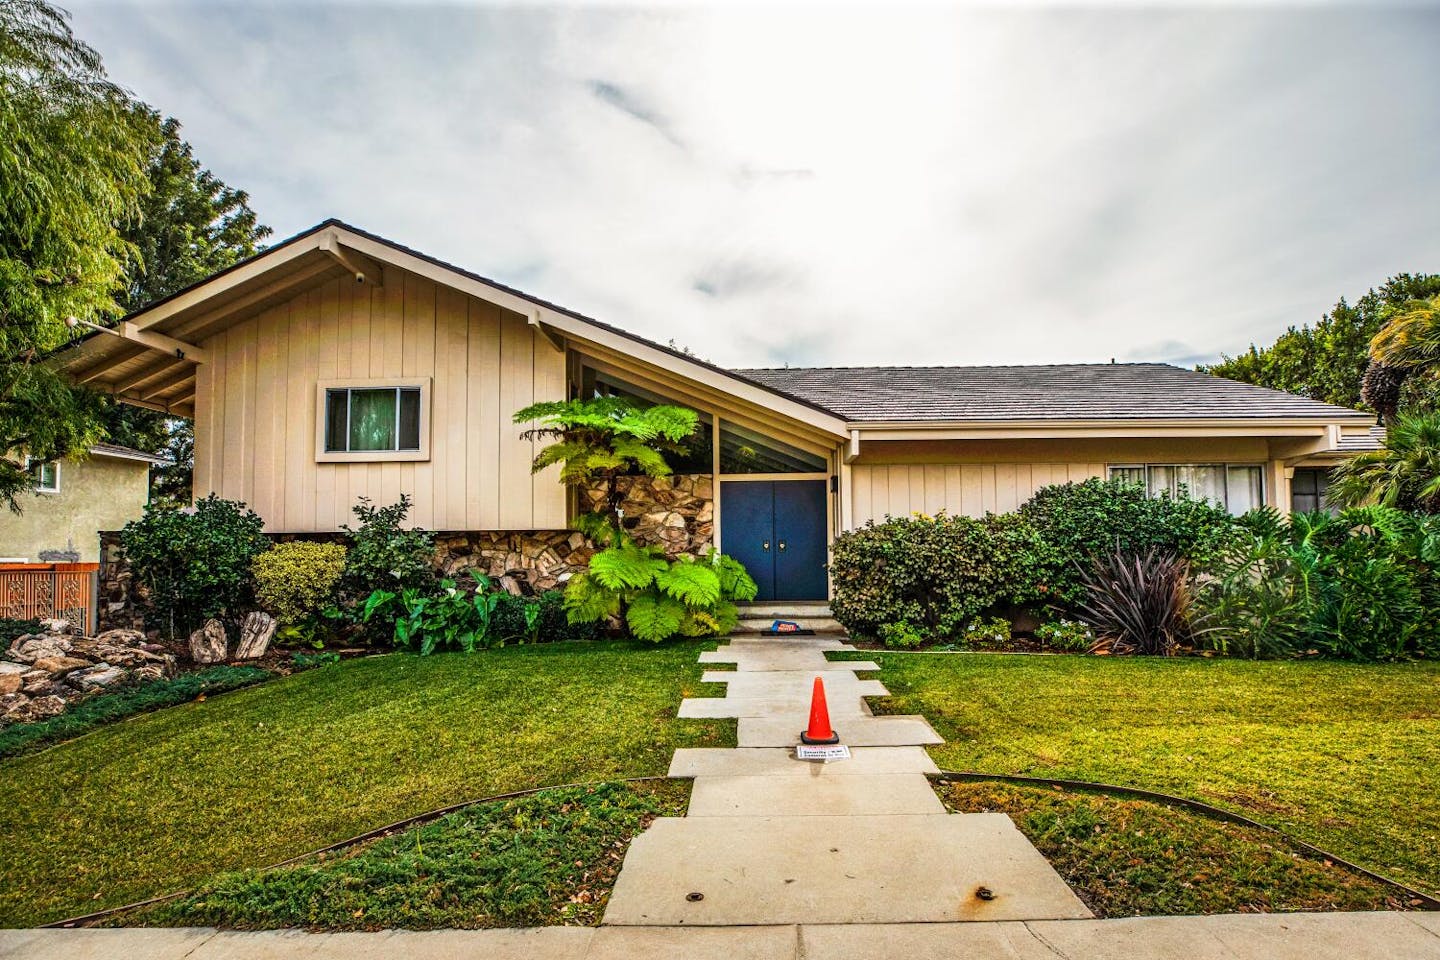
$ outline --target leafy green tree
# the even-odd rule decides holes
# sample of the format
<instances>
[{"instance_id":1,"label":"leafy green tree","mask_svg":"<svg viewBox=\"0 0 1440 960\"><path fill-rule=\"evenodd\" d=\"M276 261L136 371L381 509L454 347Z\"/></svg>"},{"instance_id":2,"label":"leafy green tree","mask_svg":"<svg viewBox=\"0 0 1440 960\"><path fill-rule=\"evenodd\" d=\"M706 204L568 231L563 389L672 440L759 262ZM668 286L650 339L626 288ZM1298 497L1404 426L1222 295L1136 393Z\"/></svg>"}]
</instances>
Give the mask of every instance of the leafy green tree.
<instances>
[{"instance_id":1,"label":"leafy green tree","mask_svg":"<svg viewBox=\"0 0 1440 960\"><path fill-rule=\"evenodd\" d=\"M122 235L131 245L118 304L128 314L257 254L272 230L259 222L245 191L231 188L198 162L190 144L180 137L181 123L161 115L142 103L133 106L139 120L153 131L153 146L147 167L150 191L141 203L139 213L122 227ZM154 494L162 499L189 501L193 468L193 426L189 420L107 399L105 427L109 441L170 457L174 464L154 469Z\"/></svg>"},{"instance_id":2,"label":"leafy green tree","mask_svg":"<svg viewBox=\"0 0 1440 960\"><path fill-rule=\"evenodd\" d=\"M1358 454L1335 468L1327 494L1329 501L1342 508L1375 504L1428 513L1440 513L1440 413L1428 411L1417 413L1402 413L1388 426L1386 439L1382 449Z\"/></svg>"},{"instance_id":3,"label":"leafy green tree","mask_svg":"<svg viewBox=\"0 0 1440 960\"><path fill-rule=\"evenodd\" d=\"M41 0L0 1L0 502L19 512L18 495L30 486L26 457L46 460L80 453L101 435L101 401L91 392L73 387L37 360L68 338L67 317L97 322L119 311L114 298L133 250L116 225L135 217L150 185L145 171L151 132L132 108L130 98L106 78L98 53L72 35L67 15Z\"/></svg>"},{"instance_id":4,"label":"leafy green tree","mask_svg":"<svg viewBox=\"0 0 1440 960\"><path fill-rule=\"evenodd\" d=\"M1269 347L1255 347L1234 357L1226 356L1218 363L1198 368L1213 375L1304 395L1328 403L1360 409L1368 407L1361 390L1370 357L1370 341L1385 324L1392 310L1409 302L1440 295L1440 274L1400 273L1360 298L1353 306L1342 299L1313 326L1291 327ZM1436 389L1427 377L1407 385L1397 405L1407 407L1428 404Z\"/></svg>"},{"instance_id":5,"label":"leafy green tree","mask_svg":"<svg viewBox=\"0 0 1440 960\"><path fill-rule=\"evenodd\" d=\"M688 451L685 442L697 429L698 417L694 411L677 406L659 405L643 407L624 397L599 397L587 400L555 401L538 403L515 413L514 420L518 425L534 421L539 425L522 432L523 438L554 440L540 452L533 462L534 473L560 463L560 482L578 488L603 487L606 493L601 511L580 517L582 531L602 544L617 543L624 537L620 510L624 497L619 478L639 473L658 478L672 473L664 454L682 455Z\"/></svg>"}]
</instances>

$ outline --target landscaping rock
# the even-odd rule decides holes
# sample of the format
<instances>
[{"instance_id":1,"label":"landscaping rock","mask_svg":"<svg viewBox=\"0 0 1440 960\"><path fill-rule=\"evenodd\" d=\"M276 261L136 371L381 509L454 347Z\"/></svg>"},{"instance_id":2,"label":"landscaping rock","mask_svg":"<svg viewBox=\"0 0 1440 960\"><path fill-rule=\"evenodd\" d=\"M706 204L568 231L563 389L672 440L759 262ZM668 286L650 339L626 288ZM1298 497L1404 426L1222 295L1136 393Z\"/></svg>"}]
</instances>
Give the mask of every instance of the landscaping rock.
<instances>
[{"instance_id":1,"label":"landscaping rock","mask_svg":"<svg viewBox=\"0 0 1440 960\"><path fill-rule=\"evenodd\" d=\"M228 640L224 626L217 620L210 618L203 627L190 634L189 642L192 659L198 664L211 664L223 662L227 658Z\"/></svg>"},{"instance_id":2,"label":"landscaping rock","mask_svg":"<svg viewBox=\"0 0 1440 960\"><path fill-rule=\"evenodd\" d=\"M95 644L129 647L143 647L146 643L146 637L144 633L138 630L121 628L108 630L100 633L94 637Z\"/></svg>"},{"instance_id":3,"label":"landscaping rock","mask_svg":"<svg viewBox=\"0 0 1440 960\"><path fill-rule=\"evenodd\" d=\"M42 719L57 716L65 711L67 701L56 695L49 695L30 699L30 711L35 718Z\"/></svg>"},{"instance_id":4,"label":"landscaping rock","mask_svg":"<svg viewBox=\"0 0 1440 960\"><path fill-rule=\"evenodd\" d=\"M16 639L6 654L7 659L24 664L33 664L37 659L62 658L72 651L73 645L69 639L63 636L47 634L23 635Z\"/></svg>"},{"instance_id":5,"label":"landscaping rock","mask_svg":"<svg viewBox=\"0 0 1440 960\"><path fill-rule=\"evenodd\" d=\"M247 615L242 626L240 639L236 654L237 660L258 659L266 653L277 628L276 620L265 612L256 611Z\"/></svg>"},{"instance_id":6,"label":"landscaping rock","mask_svg":"<svg viewBox=\"0 0 1440 960\"><path fill-rule=\"evenodd\" d=\"M82 690L96 689L109 686L122 680L126 677L126 671L119 667L102 662L86 669L78 671L70 675L67 679L69 683L76 685Z\"/></svg>"},{"instance_id":7,"label":"landscaping rock","mask_svg":"<svg viewBox=\"0 0 1440 960\"><path fill-rule=\"evenodd\" d=\"M0 695L7 695L14 694L20 691L23 685L23 681L19 675L14 673L4 673L0 675Z\"/></svg>"},{"instance_id":8,"label":"landscaping rock","mask_svg":"<svg viewBox=\"0 0 1440 960\"><path fill-rule=\"evenodd\" d=\"M90 666L90 661L62 656L41 658L34 661L33 665L36 670L42 670L52 675L61 676L70 672Z\"/></svg>"}]
</instances>

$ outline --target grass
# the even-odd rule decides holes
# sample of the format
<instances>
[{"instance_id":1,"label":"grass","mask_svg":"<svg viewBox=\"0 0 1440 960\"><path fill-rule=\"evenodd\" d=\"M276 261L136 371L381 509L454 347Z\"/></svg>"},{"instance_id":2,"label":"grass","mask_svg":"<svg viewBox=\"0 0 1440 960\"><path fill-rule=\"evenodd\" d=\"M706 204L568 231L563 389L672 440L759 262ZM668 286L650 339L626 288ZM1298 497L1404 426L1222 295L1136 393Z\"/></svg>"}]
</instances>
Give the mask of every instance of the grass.
<instances>
[{"instance_id":1,"label":"grass","mask_svg":"<svg viewBox=\"0 0 1440 960\"><path fill-rule=\"evenodd\" d=\"M961 812L997 811L1007 813L1087 905L1100 917L1326 910L1362 911L1406 908L1402 894L1385 884L1306 856L1270 834L1153 802L1068 791L983 782L942 784L938 790L949 808Z\"/></svg>"},{"instance_id":2,"label":"grass","mask_svg":"<svg viewBox=\"0 0 1440 960\"><path fill-rule=\"evenodd\" d=\"M733 745L734 722L675 720L681 698L699 690L697 652L710 644L692 640L655 646L618 642L517 646L479 654L398 655L349 661L126 721L49 750L0 762L0 830L6 851L0 862L0 926L33 925L179 890L218 872L266 866L406 817L475 798L541 786L663 774L676 747Z\"/></svg>"},{"instance_id":3,"label":"grass","mask_svg":"<svg viewBox=\"0 0 1440 960\"><path fill-rule=\"evenodd\" d=\"M598 924L631 839L658 816L682 816L690 790L685 782L662 782L631 784L613 783L549 790L518 798L473 806L430 823L352 849L281 868L223 873L183 899L120 915L115 923L129 926L216 926L229 929L311 928L329 930L425 929Z\"/></svg>"},{"instance_id":4,"label":"grass","mask_svg":"<svg viewBox=\"0 0 1440 960\"><path fill-rule=\"evenodd\" d=\"M892 697L876 703L876 711L923 714L948 742L930 750L940 768L1109 782L1185 796L1237 811L1372 869L1429 891L1440 889L1440 800L1435 771L1440 768L1440 663L1361 665L1326 662L1254 662L1230 660L867 653L858 656L877 659Z\"/></svg>"},{"instance_id":5,"label":"grass","mask_svg":"<svg viewBox=\"0 0 1440 960\"><path fill-rule=\"evenodd\" d=\"M221 665L171 678L140 684L87 698L57 716L29 723L15 724L0 730L0 757L15 756L78 737L98 727L137 714L191 701L197 698L258 683L273 676L269 671L254 667Z\"/></svg>"}]
</instances>

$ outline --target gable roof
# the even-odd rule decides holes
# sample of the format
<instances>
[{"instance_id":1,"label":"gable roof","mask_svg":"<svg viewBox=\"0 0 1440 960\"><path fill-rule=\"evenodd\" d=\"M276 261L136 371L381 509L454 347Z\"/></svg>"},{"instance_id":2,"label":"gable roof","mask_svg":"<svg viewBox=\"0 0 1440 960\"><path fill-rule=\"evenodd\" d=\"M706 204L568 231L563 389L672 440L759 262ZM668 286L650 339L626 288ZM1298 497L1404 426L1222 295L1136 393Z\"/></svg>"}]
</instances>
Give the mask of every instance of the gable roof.
<instances>
[{"instance_id":1,"label":"gable roof","mask_svg":"<svg viewBox=\"0 0 1440 960\"><path fill-rule=\"evenodd\" d=\"M1172 420L1294 420L1373 422L1374 416L1295 395L1229 380L1162 363L1029 365L1023 366L761 368L738 370L740 375L814 402L853 422L915 423L938 422Z\"/></svg>"}]
</instances>

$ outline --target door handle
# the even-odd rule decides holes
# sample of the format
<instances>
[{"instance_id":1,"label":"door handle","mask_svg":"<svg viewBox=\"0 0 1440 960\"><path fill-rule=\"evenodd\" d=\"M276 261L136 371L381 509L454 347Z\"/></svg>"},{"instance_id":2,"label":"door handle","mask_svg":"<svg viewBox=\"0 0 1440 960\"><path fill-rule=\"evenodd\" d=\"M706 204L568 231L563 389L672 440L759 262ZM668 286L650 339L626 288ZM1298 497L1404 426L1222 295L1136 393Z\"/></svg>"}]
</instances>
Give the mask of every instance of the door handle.
<instances>
[{"instance_id":1,"label":"door handle","mask_svg":"<svg viewBox=\"0 0 1440 960\"><path fill-rule=\"evenodd\" d=\"M783 539L778 541L778 549L780 552L784 552L786 548L786 544Z\"/></svg>"},{"instance_id":2,"label":"door handle","mask_svg":"<svg viewBox=\"0 0 1440 960\"><path fill-rule=\"evenodd\" d=\"M769 552L770 548L770 541L766 539L763 543L762 548L764 552Z\"/></svg>"}]
</instances>

